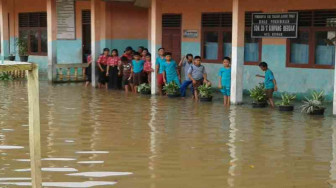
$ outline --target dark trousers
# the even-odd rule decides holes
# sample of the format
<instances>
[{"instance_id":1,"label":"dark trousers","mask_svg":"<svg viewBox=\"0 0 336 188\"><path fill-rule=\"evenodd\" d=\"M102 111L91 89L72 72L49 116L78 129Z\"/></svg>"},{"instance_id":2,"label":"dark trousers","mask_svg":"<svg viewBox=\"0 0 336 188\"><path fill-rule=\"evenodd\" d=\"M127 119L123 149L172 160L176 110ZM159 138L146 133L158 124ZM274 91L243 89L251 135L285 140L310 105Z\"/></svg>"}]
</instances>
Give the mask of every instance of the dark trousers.
<instances>
[{"instance_id":1,"label":"dark trousers","mask_svg":"<svg viewBox=\"0 0 336 188\"><path fill-rule=\"evenodd\" d=\"M180 89L181 97L185 97L186 95L186 91L189 85L192 84L192 81L187 80L183 81L183 82ZM192 86L191 91L192 89L192 93L194 93L194 90Z\"/></svg>"},{"instance_id":2,"label":"dark trousers","mask_svg":"<svg viewBox=\"0 0 336 188\"><path fill-rule=\"evenodd\" d=\"M118 69L115 65L115 67L110 67L109 72L108 88L111 89L119 89L118 78Z\"/></svg>"}]
</instances>

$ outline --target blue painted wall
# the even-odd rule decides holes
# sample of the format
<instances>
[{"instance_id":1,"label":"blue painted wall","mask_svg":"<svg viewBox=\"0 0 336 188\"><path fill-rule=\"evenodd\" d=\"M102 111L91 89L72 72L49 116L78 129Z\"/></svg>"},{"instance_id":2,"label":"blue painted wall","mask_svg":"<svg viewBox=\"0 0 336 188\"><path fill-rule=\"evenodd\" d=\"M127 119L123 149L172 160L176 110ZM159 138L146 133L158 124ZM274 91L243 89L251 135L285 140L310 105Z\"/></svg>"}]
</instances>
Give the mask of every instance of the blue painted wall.
<instances>
[{"instance_id":1,"label":"blue painted wall","mask_svg":"<svg viewBox=\"0 0 336 188\"><path fill-rule=\"evenodd\" d=\"M201 53L201 47L200 43L196 42L182 42L181 48L182 52L182 54L183 56L189 53L193 54L195 56L199 56Z\"/></svg>"},{"instance_id":2,"label":"blue painted wall","mask_svg":"<svg viewBox=\"0 0 336 188\"><path fill-rule=\"evenodd\" d=\"M57 63L60 64L67 64L82 63L82 41L80 40L57 40Z\"/></svg>"}]
</instances>

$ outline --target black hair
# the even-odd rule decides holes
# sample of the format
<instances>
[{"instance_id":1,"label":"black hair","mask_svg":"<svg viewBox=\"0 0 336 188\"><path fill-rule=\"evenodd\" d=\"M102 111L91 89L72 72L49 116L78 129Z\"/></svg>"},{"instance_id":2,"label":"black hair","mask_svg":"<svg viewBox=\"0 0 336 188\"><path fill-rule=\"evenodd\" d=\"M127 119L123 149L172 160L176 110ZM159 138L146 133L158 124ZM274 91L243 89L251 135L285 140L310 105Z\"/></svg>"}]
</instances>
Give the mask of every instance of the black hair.
<instances>
[{"instance_id":1,"label":"black hair","mask_svg":"<svg viewBox=\"0 0 336 188\"><path fill-rule=\"evenodd\" d=\"M226 56L226 57L223 58L223 60L229 60L227 61L231 62L231 58Z\"/></svg>"},{"instance_id":2,"label":"black hair","mask_svg":"<svg viewBox=\"0 0 336 188\"><path fill-rule=\"evenodd\" d=\"M197 60L195 59L200 59L201 61L201 57L199 56L195 56L194 59Z\"/></svg>"},{"instance_id":3,"label":"black hair","mask_svg":"<svg viewBox=\"0 0 336 188\"><path fill-rule=\"evenodd\" d=\"M137 47L142 50L146 49L142 46Z\"/></svg>"},{"instance_id":4,"label":"black hair","mask_svg":"<svg viewBox=\"0 0 336 188\"><path fill-rule=\"evenodd\" d=\"M133 56L140 56L140 53L138 52L134 52Z\"/></svg>"},{"instance_id":5,"label":"black hair","mask_svg":"<svg viewBox=\"0 0 336 188\"><path fill-rule=\"evenodd\" d=\"M191 57L193 58L193 55L192 54L188 54L187 53L186 58Z\"/></svg>"},{"instance_id":6,"label":"black hair","mask_svg":"<svg viewBox=\"0 0 336 188\"><path fill-rule=\"evenodd\" d=\"M265 62L261 62L260 64L259 62L259 67L261 67L268 68L268 64Z\"/></svg>"},{"instance_id":7,"label":"black hair","mask_svg":"<svg viewBox=\"0 0 336 188\"><path fill-rule=\"evenodd\" d=\"M129 46L127 47L126 47L125 51L132 51L133 49L133 48Z\"/></svg>"},{"instance_id":8,"label":"black hair","mask_svg":"<svg viewBox=\"0 0 336 188\"><path fill-rule=\"evenodd\" d=\"M119 56L118 50L117 49L113 49L111 52L111 56L113 52L116 52L116 56Z\"/></svg>"},{"instance_id":9,"label":"black hair","mask_svg":"<svg viewBox=\"0 0 336 188\"><path fill-rule=\"evenodd\" d=\"M121 62L128 62L128 58L124 56L121 57Z\"/></svg>"},{"instance_id":10,"label":"black hair","mask_svg":"<svg viewBox=\"0 0 336 188\"><path fill-rule=\"evenodd\" d=\"M167 52L163 55L166 56L172 56L172 53L171 52Z\"/></svg>"},{"instance_id":11,"label":"black hair","mask_svg":"<svg viewBox=\"0 0 336 188\"><path fill-rule=\"evenodd\" d=\"M110 51L109 48L105 48L104 47L103 52L108 51Z\"/></svg>"},{"instance_id":12,"label":"black hair","mask_svg":"<svg viewBox=\"0 0 336 188\"><path fill-rule=\"evenodd\" d=\"M158 49L158 51L162 50L166 50L165 49L161 47L161 48Z\"/></svg>"},{"instance_id":13,"label":"black hair","mask_svg":"<svg viewBox=\"0 0 336 188\"><path fill-rule=\"evenodd\" d=\"M148 48L144 48L143 50L147 50L145 51L149 52Z\"/></svg>"},{"instance_id":14,"label":"black hair","mask_svg":"<svg viewBox=\"0 0 336 188\"><path fill-rule=\"evenodd\" d=\"M146 54L146 58L147 56L150 57L152 56L150 55L152 54L148 53Z\"/></svg>"}]
</instances>

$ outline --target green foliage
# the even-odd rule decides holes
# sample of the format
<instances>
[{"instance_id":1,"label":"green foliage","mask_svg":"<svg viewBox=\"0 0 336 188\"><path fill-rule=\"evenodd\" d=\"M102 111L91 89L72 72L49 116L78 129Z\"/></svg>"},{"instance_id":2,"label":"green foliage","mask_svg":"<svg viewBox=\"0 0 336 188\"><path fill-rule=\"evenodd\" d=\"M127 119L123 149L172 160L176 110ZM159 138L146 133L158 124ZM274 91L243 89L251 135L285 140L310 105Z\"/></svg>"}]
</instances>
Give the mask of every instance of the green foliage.
<instances>
[{"instance_id":1,"label":"green foliage","mask_svg":"<svg viewBox=\"0 0 336 188\"><path fill-rule=\"evenodd\" d=\"M16 44L19 50L19 54L20 56L24 56L28 55L28 45L27 41L29 40L25 39L27 38L21 37L17 39Z\"/></svg>"},{"instance_id":2,"label":"green foliage","mask_svg":"<svg viewBox=\"0 0 336 188\"><path fill-rule=\"evenodd\" d=\"M15 79L9 74L7 73L0 73L0 80L3 81L10 81Z\"/></svg>"},{"instance_id":3,"label":"green foliage","mask_svg":"<svg viewBox=\"0 0 336 188\"><path fill-rule=\"evenodd\" d=\"M150 93L151 91L151 86L149 85L150 84L144 83L138 86L138 92L141 93Z\"/></svg>"},{"instance_id":4,"label":"green foliage","mask_svg":"<svg viewBox=\"0 0 336 188\"><path fill-rule=\"evenodd\" d=\"M293 102L296 98L296 95L291 95L287 93L285 93L281 95L282 99L281 102L277 103L277 105L282 106L290 106L292 104L292 100Z\"/></svg>"},{"instance_id":5,"label":"green foliage","mask_svg":"<svg viewBox=\"0 0 336 188\"><path fill-rule=\"evenodd\" d=\"M316 110L320 110L326 108L323 105L324 99L325 101L324 91L319 92L315 91L313 91L311 95L311 98L307 98L307 96L303 102L304 103L301 107L301 111L305 113L310 114L314 112Z\"/></svg>"},{"instance_id":6,"label":"green foliage","mask_svg":"<svg viewBox=\"0 0 336 188\"><path fill-rule=\"evenodd\" d=\"M255 101L253 102L262 103L267 101L267 100L265 87L263 83L259 83L259 85L258 85L254 88L250 90L250 97Z\"/></svg>"},{"instance_id":7,"label":"green foliage","mask_svg":"<svg viewBox=\"0 0 336 188\"><path fill-rule=\"evenodd\" d=\"M170 83L165 85L163 88L163 89L167 94L174 95L178 93L179 93L179 88L177 84L173 81L171 82Z\"/></svg>"},{"instance_id":8,"label":"green foliage","mask_svg":"<svg viewBox=\"0 0 336 188\"><path fill-rule=\"evenodd\" d=\"M200 85L198 89L200 97L205 98L211 97L213 93L212 87L206 84L203 84L201 87Z\"/></svg>"}]
</instances>

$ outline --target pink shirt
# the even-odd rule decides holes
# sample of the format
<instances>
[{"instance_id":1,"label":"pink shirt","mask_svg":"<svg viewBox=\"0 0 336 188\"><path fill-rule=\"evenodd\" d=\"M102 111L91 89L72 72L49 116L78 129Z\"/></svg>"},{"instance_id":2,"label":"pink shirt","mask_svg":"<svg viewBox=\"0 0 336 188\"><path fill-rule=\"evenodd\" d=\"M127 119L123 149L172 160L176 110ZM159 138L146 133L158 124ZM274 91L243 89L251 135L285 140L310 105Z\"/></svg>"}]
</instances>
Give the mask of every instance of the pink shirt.
<instances>
[{"instance_id":1,"label":"pink shirt","mask_svg":"<svg viewBox=\"0 0 336 188\"><path fill-rule=\"evenodd\" d=\"M150 61L146 61L144 65L144 71L149 72L151 71L152 67L151 66L151 62Z\"/></svg>"},{"instance_id":2,"label":"pink shirt","mask_svg":"<svg viewBox=\"0 0 336 188\"><path fill-rule=\"evenodd\" d=\"M129 61L133 60L133 59L132 55L123 54L122 56L126 57Z\"/></svg>"},{"instance_id":3,"label":"pink shirt","mask_svg":"<svg viewBox=\"0 0 336 188\"><path fill-rule=\"evenodd\" d=\"M110 56L108 56L100 55L97 61L97 63L103 65L107 65L108 59Z\"/></svg>"},{"instance_id":4,"label":"pink shirt","mask_svg":"<svg viewBox=\"0 0 336 188\"><path fill-rule=\"evenodd\" d=\"M90 63L92 60L92 56L90 54L87 58L87 63Z\"/></svg>"},{"instance_id":5,"label":"pink shirt","mask_svg":"<svg viewBox=\"0 0 336 188\"><path fill-rule=\"evenodd\" d=\"M118 66L120 61L120 58L117 56L112 57L112 56L108 58L107 65L111 66L115 67L113 66Z\"/></svg>"}]
</instances>

